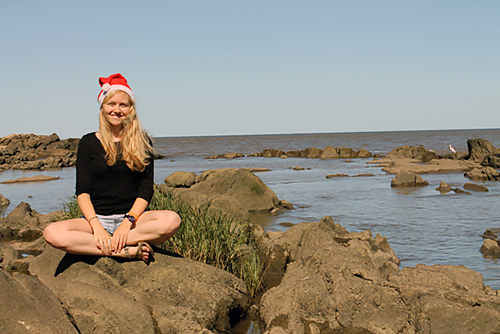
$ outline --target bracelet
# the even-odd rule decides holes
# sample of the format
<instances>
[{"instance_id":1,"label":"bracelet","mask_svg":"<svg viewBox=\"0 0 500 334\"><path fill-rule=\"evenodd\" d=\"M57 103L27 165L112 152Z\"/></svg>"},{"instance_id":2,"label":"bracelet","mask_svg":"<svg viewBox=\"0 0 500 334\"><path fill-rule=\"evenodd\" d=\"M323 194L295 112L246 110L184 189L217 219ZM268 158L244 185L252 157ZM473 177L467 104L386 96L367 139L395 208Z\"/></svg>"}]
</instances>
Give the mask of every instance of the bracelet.
<instances>
[{"instance_id":1,"label":"bracelet","mask_svg":"<svg viewBox=\"0 0 500 334\"><path fill-rule=\"evenodd\" d=\"M135 221L137 221L139 217L139 216L132 212L128 212L128 215L130 215L134 217Z\"/></svg>"},{"instance_id":2,"label":"bracelet","mask_svg":"<svg viewBox=\"0 0 500 334\"><path fill-rule=\"evenodd\" d=\"M90 222L88 223L90 223L91 220L95 218L99 218L96 216L94 216L86 221Z\"/></svg>"}]
</instances>

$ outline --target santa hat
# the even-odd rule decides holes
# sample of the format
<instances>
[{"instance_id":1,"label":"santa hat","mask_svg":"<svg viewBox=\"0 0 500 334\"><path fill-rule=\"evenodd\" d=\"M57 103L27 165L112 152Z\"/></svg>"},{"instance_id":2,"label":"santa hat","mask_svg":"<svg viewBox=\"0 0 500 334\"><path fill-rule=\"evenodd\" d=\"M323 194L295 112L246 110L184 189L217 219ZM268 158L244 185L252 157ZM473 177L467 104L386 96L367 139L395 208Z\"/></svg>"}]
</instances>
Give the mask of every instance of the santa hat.
<instances>
[{"instance_id":1,"label":"santa hat","mask_svg":"<svg viewBox=\"0 0 500 334\"><path fill-rule=\"evenodd\" d=\"M99 94L97 99L101 107L105 97L108 93L112 91L119 90L124 92L128 94L135 103L135 96L132 91L125 78L119 73L108 76L107 78L103 77L99 77L99 84L102 88Z\"/></svg>"}]
</instances>

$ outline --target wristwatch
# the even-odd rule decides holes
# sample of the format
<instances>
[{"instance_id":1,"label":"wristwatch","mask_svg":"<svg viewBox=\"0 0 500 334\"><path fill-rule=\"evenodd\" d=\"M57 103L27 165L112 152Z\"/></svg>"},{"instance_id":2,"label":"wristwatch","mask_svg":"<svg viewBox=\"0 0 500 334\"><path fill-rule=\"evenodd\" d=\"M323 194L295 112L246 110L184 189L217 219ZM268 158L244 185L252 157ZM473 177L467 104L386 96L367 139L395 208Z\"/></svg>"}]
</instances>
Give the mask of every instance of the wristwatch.
<instances>
[{"instance_id":1,"label":"wristwatch","mask_svg":"<svg viewBox=\"0 0 500 334\"><path fill-rule=\"evenodd\" d=\"M133 224L137 223L136 222L136 218L135 215L133 215L129 213L127 213L126 215L125 213L125 218L126 218Z\"/></svg>"}]
</instances>

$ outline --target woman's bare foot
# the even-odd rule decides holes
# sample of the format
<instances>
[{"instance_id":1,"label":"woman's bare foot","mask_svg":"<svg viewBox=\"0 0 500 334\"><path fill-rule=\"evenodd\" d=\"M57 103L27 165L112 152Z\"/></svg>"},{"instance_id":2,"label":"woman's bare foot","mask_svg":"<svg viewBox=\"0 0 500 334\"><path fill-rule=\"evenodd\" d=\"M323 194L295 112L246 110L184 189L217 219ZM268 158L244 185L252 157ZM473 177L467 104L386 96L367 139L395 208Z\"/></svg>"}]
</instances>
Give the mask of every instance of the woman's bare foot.
<instances>
[{"instance_id":1,"label":"woman's bare foot","mask_svg":"<svg viewBox=\"0 0 500 334\"><path fill-rule=\"evenodd\" d=\"M134 259L140 259L146 263L150 263L150 258L153 258L154 252L151 247L150 245L145 242L139 242L138 246L129 246L124 248L124 251L127 258Z\"/></svg>"}]
</instances>

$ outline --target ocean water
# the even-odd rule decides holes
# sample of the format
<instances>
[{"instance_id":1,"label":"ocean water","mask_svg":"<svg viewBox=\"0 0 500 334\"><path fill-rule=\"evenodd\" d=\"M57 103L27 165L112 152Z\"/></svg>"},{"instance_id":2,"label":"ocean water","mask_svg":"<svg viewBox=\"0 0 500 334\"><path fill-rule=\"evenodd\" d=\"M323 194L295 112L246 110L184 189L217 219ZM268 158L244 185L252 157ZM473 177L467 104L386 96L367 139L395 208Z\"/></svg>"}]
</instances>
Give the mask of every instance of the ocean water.
<instances>
[{"instance_id":1,"label":"ocean water","mask_svg":"<svg viewBox=\"0 0 500 334\"><path fill-rule=\"evenodd\" d=\"M380 234L388 239L397 256L401 259L401 267L412 266L421 263L429 265L438 264L464 265L483 274L485 284L500 290L500 260L483 257L479 250L483 240L481 236L487 228L500 227L500 182L479 182L490 189L485 193L473 192L469 195L452 193L442 194L434 189L443 181L454 187L461 187L467 182L472 182L459 173L431 174L421 176L431 184L426 187L414 189L391 189L390 184L392 177L368 162L373 159L329 160L290 158L286 159L248 157L228 160L224 159L210 160L205 158L211 155L234 152L248 154L270 148L284 150L299 150L311 147L323 149L328 145L336 147L349 147L357 150L364 148L373 153L385 154L394 148L405 145L422 145L439 153L449 153L448 145L452 145L458 152L467 152L467 139L482 138L491 141L496 147L500 147L500 129L466 130L314 134L155 138L155 148L167 158L155 161L155 182L162 183L165 177L176 171L201 172L209 169L218 168L266 167L272 171L256 173L281 199L286 199L296 207L277 217L261 217L255 220L267 230L284 231L289 225L307 221L318 221L325 216L331 216L349 231L371 230L374 236ZM74 193L75 173L74 167L49 171L0 171L0 182L10 179L41 174L59 176L59 180L42 183L0 184L0 193L12 202L7 212L22 202L29 202L32 208L43 214L62 209L64 203ZM369 173L373 176L326 179L326 175L340 173L352 176ZM305 167L300 171L292 170L294 166Z\"/></svg>"}]
</instances>

